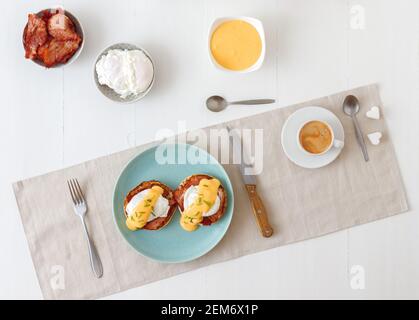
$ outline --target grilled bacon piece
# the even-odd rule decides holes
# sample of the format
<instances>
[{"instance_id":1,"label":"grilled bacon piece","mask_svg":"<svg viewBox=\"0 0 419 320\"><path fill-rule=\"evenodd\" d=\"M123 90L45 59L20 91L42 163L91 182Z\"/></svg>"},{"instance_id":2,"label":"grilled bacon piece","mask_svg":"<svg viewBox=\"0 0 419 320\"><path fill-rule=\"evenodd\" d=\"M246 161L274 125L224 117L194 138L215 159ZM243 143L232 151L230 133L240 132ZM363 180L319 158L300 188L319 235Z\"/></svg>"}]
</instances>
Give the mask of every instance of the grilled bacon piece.
<instances>
[{"instance_id":1,"label":"grilled bacon piece","mask_svg":"<svg viewBox=\"0 0 419 320\"><path fill-rule=\"evenodd\" d=\"M170 221L176 210L176 202L172 190L166 185L156 180L146 181L141 183L133 189L128 193L124 200L124 213L127 218L128 216L127 212L126 207L131 199L137 194L143 190L150 189L154 186L158 186L162 188L163 192L162 196L168 200L170 208L166 217L159 217L148 222L145 225L142 229L151 230L158 230L162 228L167 225Z\"/></svg>"},{"instance_id":2,"label":"grilled bacon piece","mask_svg":"<svg viewBox=\"0 0 419 320\"><path fill-rule=\"evenodd\" d=\"M24 32L24 38L25 58L30 59L35 59L37 56L37 52L38 48L46 43L48 39L47 27L46 22L35 14L28 14L28 22Z\"/></svg>"},{"instance_id":3,"label":"grilled bacon piece","mask_svg":"<svg viewBox=\"0 0 419 320\"><path fill-rule=\"evenodd\" d=\"M210 176L205 174L197 174L188 177L182 181L178 187L174 192L174 196L181 212L185 211L184 204L184 195L187 190L192 186L197 186L202 179L214 179ZM220 199L220 206L218 211L214 214L210 216L204 217L201 223L203 225L208 226L218 221L224 214L226 210L227 204L227 194L223 186L220 184L218 191L218 196Z\"/></svg>"},{"instance_id":4,"label":"grilled bacon piece","mask_svg":"<svg viewBox=\"0 0 419 320\"><path fill-rule=\"evenodd\" d=\"M46 67L51 67L59 63L64 63L68 61L77 50L79 47L80 40L71 40L63 41L57 40L54 38L46 43L38 49L38 56L40 60L44 63Z\"/></svg>"},{"instance_id":5,"label":"grilled bacon piece","mask_svg":"<svg viewBox=\"0 0 419 320\"><path fill-rule=\"evenodd\" d=\"M62 13L58 13L51 16L48 20L48 33L57 40L79 40L80 36L76 33L75 28L73 23L69 17Z\"/></svg>"}]
</instances>

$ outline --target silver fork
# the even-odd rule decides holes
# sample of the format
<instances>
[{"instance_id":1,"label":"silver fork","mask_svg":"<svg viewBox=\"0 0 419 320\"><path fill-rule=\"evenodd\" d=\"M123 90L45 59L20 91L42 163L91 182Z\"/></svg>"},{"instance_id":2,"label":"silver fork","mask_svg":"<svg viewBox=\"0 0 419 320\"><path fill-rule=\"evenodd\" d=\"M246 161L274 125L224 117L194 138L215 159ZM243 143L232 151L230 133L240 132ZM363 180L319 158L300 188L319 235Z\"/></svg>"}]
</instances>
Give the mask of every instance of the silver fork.
<instances>
[{"instance_id":1,"label":"silver fork","mask_svg":"<svg viewBox=\"0 0 419 320\"><path fill-rule=\"evenodd\" d=\"M86 238L88 243L89 255L91 266L94 273L97 278L101 278L103 274L103 269L102 264L96 249L89 236L85 221L84 219L87 211L87 204L85 200L80 186L77 179L71 179L67 181L67 182L73 203L74 212L80 217L85 233Z\"/></svg>"}]
</instances>

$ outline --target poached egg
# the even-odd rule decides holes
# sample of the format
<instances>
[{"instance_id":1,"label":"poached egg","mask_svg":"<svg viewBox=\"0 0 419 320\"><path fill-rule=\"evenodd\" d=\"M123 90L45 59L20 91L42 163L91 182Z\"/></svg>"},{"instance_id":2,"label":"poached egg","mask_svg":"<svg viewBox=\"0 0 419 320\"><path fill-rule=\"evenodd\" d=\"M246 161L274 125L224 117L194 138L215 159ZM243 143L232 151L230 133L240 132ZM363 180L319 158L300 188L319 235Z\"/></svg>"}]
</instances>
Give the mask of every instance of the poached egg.
<instances>
[{"instance_id":1,"label":"poached egg","mask_svg":"<svg viewBox=\"0 0 419 320\"><path fill-rule=\"evenodd\" d=\"M135 95L145 91L149 88L154 76L154 72L153 65L149 57L142 50L130 50L112 49L100 58L96 65L96 70L99 83L103 85L106 85L112 89L123 98L126 98L131 95Z\"/></svg>"},{"instance_id":2,"label":"poached egg","mask_svg":"<svg viewBox=\"0 0 419 320\"><path fill-rule=\"evenodd\" d=\"M147 219L147 223L157 218L162 217L166 217L170 208L168 199L162 196L159 196L154 206L154 209ZM131 216L134 212L134 210L140 202L142 200L143 200L148 193L150 189L145 189L135 195L129 202L126 207L126 209L128 216Z\"/></svg>"},{"instance_id":3,"label":"poached egg","mask_svg":"<svg viewBox=\"0 0 419 320\"><path fill-rule=\"evenodd\" d=\"M184 201L183 205L185 209L192 205L197 197L199 188L198 186L190 186L186 191L184 195ZM220 200L219 196L217 194L217 196L214 203L210 209L202 214L204 218L212 215L216 213L219 210L221 201Z\"/></svg>"}]
</instances>

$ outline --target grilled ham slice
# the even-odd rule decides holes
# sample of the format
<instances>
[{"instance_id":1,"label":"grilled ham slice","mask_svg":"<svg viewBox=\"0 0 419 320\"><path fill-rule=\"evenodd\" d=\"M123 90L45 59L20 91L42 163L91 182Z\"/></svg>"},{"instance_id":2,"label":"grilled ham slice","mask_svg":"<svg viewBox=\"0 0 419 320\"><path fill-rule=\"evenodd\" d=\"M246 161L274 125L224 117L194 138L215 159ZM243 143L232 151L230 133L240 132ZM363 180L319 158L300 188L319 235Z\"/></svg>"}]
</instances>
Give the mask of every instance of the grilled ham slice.
<instances>
[{"instance_id":1,"label":"grilled ham slice","mask_svg":"<svg viewBox=\"0 0 419 320\"><path fill-rule=\"evenodd\" d=\"M46 43L48 39L47 27L46 22L35 14L28 14L28 22L24 32L24 37L25 58L32 59L36 58L38 48Z\"/></svg>"},{"instance_id":2,"label":"grilled ham slice","mask_svg":"<svg viewBox=\"0 0 419 320\"><path fill-rule=\"evenodd\" d=\"M51 67L59 63L64 63L68 61L79 47L80 40L70 40L64 41L56 40L54 37L52 40L46 43L38 49L38 56L40 60L42 60L46 67Z\"/></svg>"},{"instance_id":3,"label":"grilled ham slice","mask_svg":"<svg viewBox=\"0 0 419 320\"><path fill-rule=\"evenodd\" d=\"M69 17L62 13L57 13L49 18L48 23L48 32L51 36L57 40L62 40L60 41L69 40L79 40L80 36L76 33L75 28L73 23Z\"/></svg>"},{"instance_id":4,"label":"grilled ham slice","mask_svg":"<svg viewBox=\"0 0 419 320\"><path fill-rule=\"evenodd\" d=\"M144 190L152 188L154 186L160 186L163 190L163 197L169 201L169 209L168 213L166 217L159 217L146 223L142 229L151 230L158 230L162 228L167 225L170 221L176 210L176 202L172 190L167 186L159 181L155 180L146 181L141 183L133 189L128 193L124 200L124 213L127 218L128 214L126 208L129 202L135 195Z\"/></svg>"},{"instance_id":5,"label":"grilled ham slice","mask_svg":"<svg viewBox=\"0 0 419 320\"><path fill-rule=\"evenodd\" d=\"M197 174L188 177L182 181L178 188L174 192L174 196L181 212L185 211L184 204L184 195L187 190L192 186L197 186L202 179L214 179L210 176L205 174ZM222 217L226 210L227 204L227 194L223 186L220 184L218 191L218 196L220 199L220 207L218 211L214 214L210 216L203 217L201 224L208 226L218 221Z\"/></svg>"}]
</instances>

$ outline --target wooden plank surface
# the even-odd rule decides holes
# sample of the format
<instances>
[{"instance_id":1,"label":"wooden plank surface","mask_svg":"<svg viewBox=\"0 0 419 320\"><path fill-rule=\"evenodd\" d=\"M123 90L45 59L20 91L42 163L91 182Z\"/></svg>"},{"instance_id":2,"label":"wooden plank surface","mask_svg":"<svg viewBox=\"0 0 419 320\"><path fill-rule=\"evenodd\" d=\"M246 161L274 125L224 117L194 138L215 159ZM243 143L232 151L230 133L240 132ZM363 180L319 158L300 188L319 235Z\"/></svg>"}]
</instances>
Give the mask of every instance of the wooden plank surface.
<instances>
[{"instance_id":1,"label":"wooden plank surface","mask_svg":"<svg viewBox=\"0 0 419 320\"><path fill-rule=\"evenodd\" d=\"M228 0L204 1L184 0L62 1L63 5L80 19L85 29L86 43L83 52L75 63L65 69L45 70L24 59L21 35L28 13L43 9L43 1L22 2L9 0L0 2L0 10L6 14L0 21L3 48L0 52L2 102L0 106L0 143L2 154L0 161L0 214L5 228L0 234L0 248L5 257L0 268L0 298L42 298L27 246L11 187L11 182L110 153L152 140L164 128L177 132L205 126L271 109L276 106L236 107L219 114L208 113L203 104L209 94L220 93L230 99L261 98L277 98L279 107L372 82L379 82L383 102L383 109L396 150L412 210L406 214L323 237L260 253L192 272L115 295L108 298L408 298L419 298L419 216L418 211L419 139L419 126L415 123L419 117L419 3L414 0L360 0L356 1L314 0ZM108 45L125 41L139 44L149 51L155 61L157 70L155 87L145 99L133 105L118 105L107 100L96 90L93 79L93 65L97 55ZM209 62L206 46L208 28L214 17L246 14L262 20L266 31L267 51L265 63L259 71L245 75L227 74L214 69ZM363 272L365 276L364 290L353 282ZM253 277L256 269L260 277Z\"/></svg>"}]
</instances>

